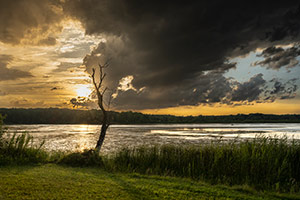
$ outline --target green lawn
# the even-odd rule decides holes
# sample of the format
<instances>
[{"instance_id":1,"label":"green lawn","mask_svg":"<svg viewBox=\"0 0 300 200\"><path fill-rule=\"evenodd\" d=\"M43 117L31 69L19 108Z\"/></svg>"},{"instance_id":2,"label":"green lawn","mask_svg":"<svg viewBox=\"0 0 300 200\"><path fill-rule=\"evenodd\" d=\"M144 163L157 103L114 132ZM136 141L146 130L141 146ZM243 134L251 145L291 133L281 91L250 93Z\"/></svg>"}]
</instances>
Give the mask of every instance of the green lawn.
<instances>
[{"instance_id":1,"label":"green lawn","mask_svg":"<svg viewBox=\"0 0 300 200\"><path fill-rule=\"evenodd\" d=\"M214 186L188 179L168 177L152 176L135 174L111 173L105 171L98 168L76 168L59 166L54 164L48 164L39 166L8 166L0 168L0 199L56 199L300 199L300 194L295 194L291 195L287 194L265 193L259 192L243 187Z\"/></svg>"}]
</instances>

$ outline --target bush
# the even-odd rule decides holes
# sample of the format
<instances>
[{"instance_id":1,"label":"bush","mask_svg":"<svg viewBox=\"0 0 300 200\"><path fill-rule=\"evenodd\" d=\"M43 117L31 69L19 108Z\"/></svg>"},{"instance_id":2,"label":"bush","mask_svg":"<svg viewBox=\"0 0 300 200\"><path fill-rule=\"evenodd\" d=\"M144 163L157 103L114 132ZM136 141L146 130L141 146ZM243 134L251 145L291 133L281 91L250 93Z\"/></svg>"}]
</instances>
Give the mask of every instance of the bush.
<instances>
[{"instance_id":1,"label":"bush","mask_svg":"<svg viewBox=\"0 0 300 200\"><path fill-rule=\"evenodd\" d=\"M76 167L80 167L93 166L102 167L103 165L103 161L101 156L93 150L84 150L84 152L77 152L68 154L63 157L57 162L60 164L62 164Z\"/></svg>"}]
</instances>

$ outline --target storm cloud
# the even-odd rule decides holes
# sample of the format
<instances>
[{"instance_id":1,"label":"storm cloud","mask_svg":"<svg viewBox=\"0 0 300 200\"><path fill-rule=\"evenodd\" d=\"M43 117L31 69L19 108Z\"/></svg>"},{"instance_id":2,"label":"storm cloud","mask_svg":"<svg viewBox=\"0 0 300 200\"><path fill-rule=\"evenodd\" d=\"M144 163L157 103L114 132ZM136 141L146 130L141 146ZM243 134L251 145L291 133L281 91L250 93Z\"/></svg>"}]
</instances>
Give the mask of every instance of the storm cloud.
<instances>
[{"instance_id":1,"label":"storm cloud","mask_svg":"<svg viewBox=\"0 0 300 200\"><path fill-rule=\"evenodd\" d=\"M296 92L298 88L298 86L295 82L299 79L291 79L286 82L282 82L282 81L276 78L275 78L270 81L273 85L271 89L265 91L268 95L267 99L271 99L275 100L276 98L283 99L291 99L295 97L296 96Z\"/></svg>"},{"instance_id":2,"label":"storm cloud","mask_svg":"<svg viewBox=\"0 0 300 200\"><path fill-rule=\"evenodd\" d=\"M295 46L290 48L284 49L280 47L276 48L277 47L270 47L264 50L259 56L264 58L264 60L260 61L254 63L254 65L258 65L265 66L268 68L276 69L280 69L282 67L291 68L296 66L299 65L299 61L297 59L298 56L300 56L300 50L299 46Z\"/></svg>"},{"instance_id":3,"label":"storm cloud","mask_svg":"<svg viewBox=\"0 0 300 200\"><path fill-rule=\"evenodd\" d=\"M0 41L4 43L16 44L25 43L23 44L44 45L53 45L57 42L53 34L61 29L61 27L59 24L62 18L62 12L58 0L25 0L27 1L19 0L1 0L0 5Z\"/></svg>"},{"instance_id":4,"label":"storm cloud","mask_svg":"<svg viewBox=\"0 0 300 200\"><path fill-rule=\"evenodd\" d=\"M26 78L33 77L31 73L26 71L22 71L17 69L9 68L7 67L12 60L13 60L13 56L9 55L2 55L0 53L0 81L13 80L15 80L21 78Z\"/></svg>"},{"instance_id":5,"label":"storm cloud","mask_svg":"<svg viewBox=\"0 0 300 200\"><path fill-rule=\"evenodd\" d=\"M132 86L136 90L119 91L115 100L118 108L129 109L161 108L182 105L196 105L206 103L230 103L230 101L245 101L250 102L259 100L264 89L261 87L266 83L261 74L254 76L248 82L238 83L223 76L228 70L236 67L236 63L230 62L230 58L243 56L259 48L266 49L262 54L265 60L258 64L274 69L284 66L292 67L296 65L297 50L293 48L282 50L273 46L280 45L293 45L299 41L300 19L300 3L296 1L286 1L278 3L273 1L256 2L252 1L152 1L142 2L138 1L108 0L67 0L64 5L64 12L74 18L81 21L86 30L86 34L103 36L104 40L88 55L84 59L83 63L89 72L99 64L111 59L110 66L107 70L107 85L112 88L117 88L120 80L125 77L132 76ZM278 57L282 59L274 65L269 61ZM273 50L272 54L267 53Z\"/></svg>"},{"instance_id":6,"label":"storm cloud","mask_svg":"<svg viewBox=\"0 0 300 200\"><path fill-rule=\"evenodd\" d=\"M263 78L263 74L257 74L248 81L241 84L242 83L237 83L237 86L232 95L232 101L246 101L251 102L255 100L259 100L259 96L262 92L263 90L262 88L266 82Z\"/></svg>"}]
</instances>

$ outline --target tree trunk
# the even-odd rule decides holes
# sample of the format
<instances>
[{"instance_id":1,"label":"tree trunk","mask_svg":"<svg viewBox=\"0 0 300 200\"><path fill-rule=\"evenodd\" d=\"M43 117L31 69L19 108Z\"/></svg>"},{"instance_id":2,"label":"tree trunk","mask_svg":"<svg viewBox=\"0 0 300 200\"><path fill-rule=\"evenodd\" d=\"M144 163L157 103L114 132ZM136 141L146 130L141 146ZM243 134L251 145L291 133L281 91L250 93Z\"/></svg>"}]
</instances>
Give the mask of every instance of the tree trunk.
<instances>
[{"instance_id":1,"label":"tree trunk","mask_svg":"<svg viewBox=\"0 0 300 200\"><path fill-rule=\"evenodd\" d=\"M102 124L99 138L96 145L95 150L95 151L99 153L103 144L105 138L106 132L109 126L107 112L104 107L103 104L103 98L102 100L103 96L101 95L99 95L98 102L98 104L103 114Z\"/></svg>"},{"instance_id":2,"label":"tree trunk","mask_svg":"<svg viewBox=\"0 0 300 200\"><path fill-rule=\"evenodd\" d=\"M108 124L102 124L101 130L99 138L97 142L97 144L95 148L96 152L100 152L102 146L105 138L106 132L109 126Z\"/></svg>"}]
</instances>

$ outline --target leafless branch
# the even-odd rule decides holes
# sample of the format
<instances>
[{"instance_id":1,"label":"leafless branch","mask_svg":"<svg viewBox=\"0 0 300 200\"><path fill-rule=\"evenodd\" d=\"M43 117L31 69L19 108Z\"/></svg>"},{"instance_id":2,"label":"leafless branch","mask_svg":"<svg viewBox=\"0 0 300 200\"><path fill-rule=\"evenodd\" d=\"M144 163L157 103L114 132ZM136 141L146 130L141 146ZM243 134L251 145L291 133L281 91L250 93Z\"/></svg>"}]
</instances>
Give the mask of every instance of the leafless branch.
<instances>
[{"instance_id":1,"label":"leafless branch","mask_svg":"<svg viewBox=\"0 0 300 200\"><path fill-rule=\"evenodd\" d=\"M103 73L103 69L108 67L109 65L109 63L107 62L103 65L99 64L99 81L98 88L101 88L104 78L105 80L106 74L107 73Z\"/></svg>"},{"instance_id":2,"label":"leafless branch","mask_svg":"<svg viewBox=\"0 0 300 200\"><path fill-rule=\"evenodd\" d=\"M108 88L106 86L105 88L102 92L102 95L103 97Z\"/></svg>"},{"instance_id":3,"label":"leafless branch","mask_svg":"<svg viewBox=\"0 0 300 200\"><path fill-rule=\"evenodd\" d=\"M97 86L95 79L95 68L92 68L92 75L91 75L93 83L97 92L98 89L100 88L98 87Z\"/></svg>"}]
</instances>

